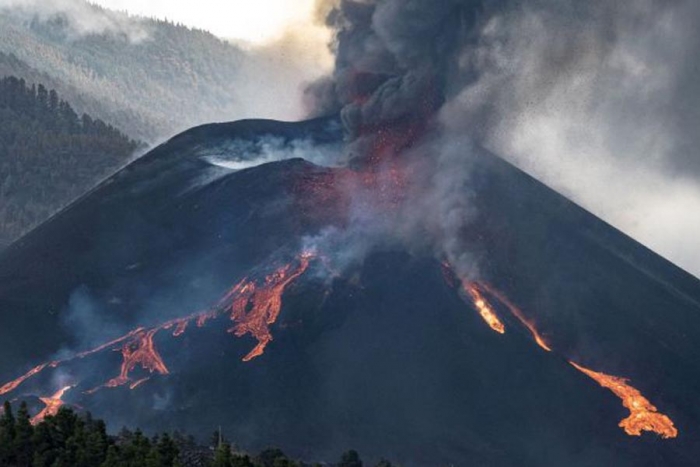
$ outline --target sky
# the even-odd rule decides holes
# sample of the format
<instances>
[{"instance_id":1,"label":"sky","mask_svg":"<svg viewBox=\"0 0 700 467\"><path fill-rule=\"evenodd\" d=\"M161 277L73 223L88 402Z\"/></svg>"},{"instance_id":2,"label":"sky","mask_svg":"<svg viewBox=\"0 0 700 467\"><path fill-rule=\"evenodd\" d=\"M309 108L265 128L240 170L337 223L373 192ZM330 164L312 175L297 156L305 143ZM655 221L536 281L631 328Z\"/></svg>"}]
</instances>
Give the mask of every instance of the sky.
<instances>
[{"instance_id":1,"label":"sky","mask_svg":"<svg viewBox=\"0 0 700 467\"><path fill-rule=\"evenodd\" d=\"M209 31L220 37L254 44L267 43L280 38L287 30L303 27L307 30L312 29L315 7L315 0L149 0L94 0L92 2L108 8L129 12L133 14L170 20Z\"/></svg>"}]
</instances>

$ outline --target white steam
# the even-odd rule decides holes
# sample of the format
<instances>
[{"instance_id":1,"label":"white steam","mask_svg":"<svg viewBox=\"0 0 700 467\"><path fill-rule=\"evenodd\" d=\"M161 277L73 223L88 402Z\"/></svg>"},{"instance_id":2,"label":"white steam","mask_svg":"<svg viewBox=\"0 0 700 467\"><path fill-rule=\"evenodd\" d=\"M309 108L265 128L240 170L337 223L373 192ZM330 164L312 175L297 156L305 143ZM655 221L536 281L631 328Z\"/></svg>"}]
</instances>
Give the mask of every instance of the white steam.
<instances>
[{"instance_id":1,"label":"white steam","mask_svg":"<svg viewBox=\"0 0 700 467\"><path fill-rule=\"evenodd\" d=\"M700 5L691 1L669 2L646 0L631 2L567 2L543 0L526 7L519 6L492 17L481 29L477 46L463 52L463 66L476 68L479 78L455 97L443 111L442 121L451 128L478 128L486 146L620 229L692 273L700 276L700 159L698 153L700 114L697 104L697 64L699 37L696 26L700 13Z\"/></svg>"}]
</instances>

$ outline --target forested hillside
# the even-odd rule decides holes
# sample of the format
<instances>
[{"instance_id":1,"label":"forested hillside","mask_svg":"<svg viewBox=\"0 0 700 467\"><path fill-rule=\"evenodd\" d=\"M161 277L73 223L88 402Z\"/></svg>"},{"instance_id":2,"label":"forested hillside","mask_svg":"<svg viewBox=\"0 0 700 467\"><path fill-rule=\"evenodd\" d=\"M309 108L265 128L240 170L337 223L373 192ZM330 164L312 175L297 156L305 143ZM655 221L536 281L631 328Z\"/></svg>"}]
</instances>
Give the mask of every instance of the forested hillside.
<instances>
[{"instance_id":1,"label":"forested hillside","mask_svg":"<svg viewBox=\"0 0 700 467\"><path fill-rule=\"evenodd\" d=\"M0 249L91 188L96 181L100 180L127 162L140 145L105 122L85 114L79 116L70 104L61 98L55 90L49 90L41 84L29 86L25 81L14 77L7 77L0 80Z\"/></svg>"},{"instance_id":2,"label":"forested hillside","mask_svg":"<svg viewBox=\"0 0 700 467\"><path fill-rule=\"evenodd\" d=\"M163 21L133 17L89 4L81 0L75 0L73 12L80 11L80 18L65 12L47 10L39 11L18 7L0 7L0 56L0 75L14 75L31 82L41 82L55 88L71 102L80 113L87 112L120 128L128 134L149 143L201 123L235 118L238 91L234 84L245 56L241 50L207 32Z\"/></svg>"},{"instance_id":3,"label":"forested hillside","mask_svg":"<svg viewBox=\"0 0 700 467\"><path fill-rule=\"evenodd\" d=\"M314 66L305 66L301 76L278 72L285 57L253 53L240 48L207 32L166 21L137 17L100 7L83 0L63 0L59 2L0 2L0 79L11 76L25 80L26 89L12 99L5 98L0 122L3 147L0 152L0 248L97 183L112 170L120 166L133 152L135 144L108 125L147 145L156 144L190 127L217 121L228 121L250 117L293 118L302 106L293 94ZM67 104L52 109L44 105L37 86L40 82L45 89L54 89ZM264 88L278 93L261 99L268 112L259 105L258 94ZM90 119L69 126L73 113L90 115ZM5 94L21 88L16 82L5 81ZM64 115L69 107L71 116ZM61 121L51 121L57 115Z\"/></svg>"}]
</instances>

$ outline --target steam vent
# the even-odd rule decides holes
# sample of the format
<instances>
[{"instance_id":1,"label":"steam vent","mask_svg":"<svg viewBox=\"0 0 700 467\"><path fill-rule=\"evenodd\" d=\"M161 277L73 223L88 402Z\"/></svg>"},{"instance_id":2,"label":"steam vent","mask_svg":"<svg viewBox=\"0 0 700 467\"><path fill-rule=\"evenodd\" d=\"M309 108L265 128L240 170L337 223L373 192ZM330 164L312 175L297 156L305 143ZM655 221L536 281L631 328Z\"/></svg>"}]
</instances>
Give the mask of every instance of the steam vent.
<instances>
[{"instance_id":1,"label":"steam vent","mask_svg":"<svg viewBox=\"0 0 700 467\"><path fill-rule=\"evenodd\" d=\"M253 450L272 444L303 458L330 459L351 446L370 459L386 456L404 465L519 466L691 466L700 460L700 282L563 197L487 151L466 143L449 149L471 161L463 174L422 156L439 150L422 127L409 123L359 129L374 136L349 141L338 117L296 123L250 120L198 127L179 135L140 158L2 253L0 260L0 397L33 402L36 423L65 404L109 420L111 425L205 433L220 425L229 438ZM272 145L280 156L272 163L263 152Z\"/></svg>"}]
</instances>

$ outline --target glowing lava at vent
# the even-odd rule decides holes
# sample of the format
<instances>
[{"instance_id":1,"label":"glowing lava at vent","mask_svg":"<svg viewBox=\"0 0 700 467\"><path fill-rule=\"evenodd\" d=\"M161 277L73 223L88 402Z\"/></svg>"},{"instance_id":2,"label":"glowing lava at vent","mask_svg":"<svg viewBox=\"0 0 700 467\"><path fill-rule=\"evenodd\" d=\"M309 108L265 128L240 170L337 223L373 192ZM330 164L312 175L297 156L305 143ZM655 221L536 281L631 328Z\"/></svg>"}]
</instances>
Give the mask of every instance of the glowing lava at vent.
<instances>
[{"instance_id":1,"label":"glowing lava at vent","mask_svg":"<svg viewBox=\"0 0 700 467\"><path fill-rule=\"evenodd\" d=\"M289 264L283 266L266 276L262 284L257 284L253 281L245 279L236 285L228 295L234 297L231 307L231 318L236 324L229 331L240 337L250 333L259 342L242 360L248 361L263 354L265 348L269 342L273 340L269 327L278 319L282 304L282 296L286 287L299 276L305 272L309 265L312 254L306 253L301 255L298 266L294 267Z\"/></svg>"},{"instance_id":2,"label":"glowing lava at vent","mask_svg":"<svg viewBox=\"0 0 700 467\"><path fill-rule=\"evenodd\" d=\"M658 412L656 407L637 390L629 385L626 379L609 375L591 370L570 361L574 367L596 381L603 387L610 390L623 401L623 406L630 411L630 416L622 420L619 425L630 436L640 436L643 431L655 432L663 438L675 438L678 433L671 419L667 416Z\"/></svg>"},{"instance_id":3,"label":"glowing lava at vent","mask_svg":"<svg viewBox=\"0 0 700 467\"><path fill-rule=\"evenodd\" d=\"M463 282L463 289L471 298L474 305L486 323L495 331L501 334L505 334L505 327L489 303L485 299L477 287L473 284L467 282Z\"/></svg>"},{"instance_id":4,"label":"glowing lava at vent","mask_svg":"<svg viewBox=\"0 0 700 467\"><path fill-rule=\"evenodd\" d=\"M73 386L66 386L58 391L50 397L43 397L39 399L47 406L31 419L31 423L35 425L41 422L48 416L53 416L57 414L59 409L64 403L62 400L63 395Z\"/></svg>"}]
</instances>

